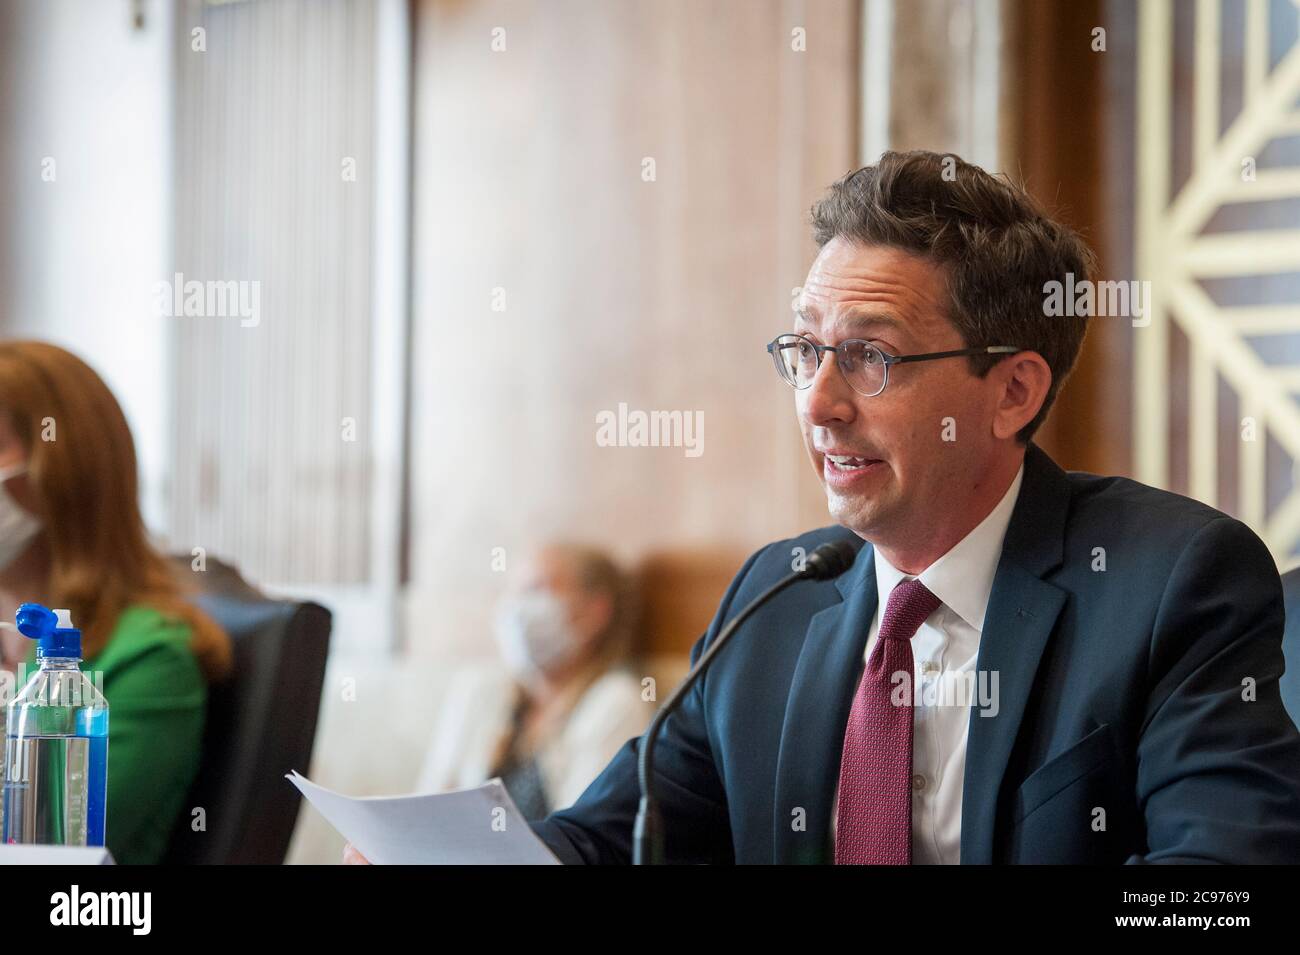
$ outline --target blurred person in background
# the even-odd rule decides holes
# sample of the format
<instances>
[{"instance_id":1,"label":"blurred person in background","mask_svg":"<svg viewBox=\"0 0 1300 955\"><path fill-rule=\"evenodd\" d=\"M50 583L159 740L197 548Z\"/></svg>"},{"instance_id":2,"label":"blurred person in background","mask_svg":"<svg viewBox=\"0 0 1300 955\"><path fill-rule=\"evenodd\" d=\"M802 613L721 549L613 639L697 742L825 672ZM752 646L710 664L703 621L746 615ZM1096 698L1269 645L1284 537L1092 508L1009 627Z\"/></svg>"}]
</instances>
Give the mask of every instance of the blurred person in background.
<instances>
[{"instance_id":1,"label":"blurred person in background","mask_svg":"<svg viewBox=\"0 0 1300 955\"><path fill-rule=\"evenodd\" d=\"M541 548L524 562L495 615L494 636L508 672L473 670L452 677L417 788L429 793L476 786L498 775L526 819L537 819L573 802L627 740L642 733L654 708L642 699L640 679L626 666L634 633L632 593L627 579L610 558L594 548L556 543Z\"/></svg>"},{"instance_id":2,"label":"blurred person in background","mask_svg":"<svg viewBox=\"0 0 1300 955\"><path fill-rule=\"evenodd\" d=\"M187 602L165 558L150 545L138 505L138 471L133 439L119 404L101 378L79 358L54 345L32 341L0 342L0 619L12 621L18 605L28 601L71 610L73 626L82 630L83 670L94 679L100 673L110 712L107 783L106 844L118 863L155 863L161 859L199 765L209 683L230 670L230 640L217 624ZM27 675L35 669L35 642L7 629L0 632L4 668L14 672L25 659Z\"/></svg>"}]
</instances>

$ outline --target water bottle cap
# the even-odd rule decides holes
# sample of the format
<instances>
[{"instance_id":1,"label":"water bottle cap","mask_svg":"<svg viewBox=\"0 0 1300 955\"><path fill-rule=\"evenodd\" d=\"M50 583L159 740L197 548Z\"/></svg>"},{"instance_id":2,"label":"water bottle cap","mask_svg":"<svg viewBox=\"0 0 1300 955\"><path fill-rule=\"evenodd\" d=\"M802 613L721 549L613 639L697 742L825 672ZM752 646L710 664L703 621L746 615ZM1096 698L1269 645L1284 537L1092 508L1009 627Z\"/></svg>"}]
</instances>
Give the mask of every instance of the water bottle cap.
<instances>
[{"instance_id":1,"label":"water bottle cap","mask_svg":"<svg viewBox=\"0 0 1300 955\"><path fill-rule=\"evenodd\" d=\"M37 640L37 657L81 658L81 631L71 626L70 610L64 609L52 611L42 605L34 603L23 603L17 610L15 620L18 630L27 637Z\"/></svg>"}]
</instances>

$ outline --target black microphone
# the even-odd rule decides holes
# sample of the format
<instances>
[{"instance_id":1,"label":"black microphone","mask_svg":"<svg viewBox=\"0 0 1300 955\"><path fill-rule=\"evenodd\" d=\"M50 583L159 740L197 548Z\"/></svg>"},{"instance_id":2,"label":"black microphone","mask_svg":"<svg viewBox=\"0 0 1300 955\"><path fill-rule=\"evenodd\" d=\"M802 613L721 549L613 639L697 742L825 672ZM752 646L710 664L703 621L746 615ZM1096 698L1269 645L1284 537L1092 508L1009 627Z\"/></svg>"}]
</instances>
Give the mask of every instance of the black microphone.
<instances>
[{"instance_id":1,"label":"black microphone","mask_svg":"<svg viewBox=\"0 0 1300 955\"><path fill-rule=\"evenodd\" d=\"M816 548L806 561L803 577L807 579L825 580L834 578L846 571L855 561L858 550L846 541L840 540L823 544Z\"/></svg>"},{"instance_id":2,"label":"black microphone","mask_svg":"<svg viewBox=\"0 0 1300 955\"><path fill-rule=\"evenodd\" d=\"M854 563L858 551L849 542L842 540L819 545L807 558L803 568L784 577L753 600L728 623L656 714L642 738L638 762L638 769L641 797L633 832L633 864L663 864L664 838L661 819L653 791L653 752L657 734L665 721L742 623L767 601L794 583L805 579L828 580L840 575Z\"/></svg>"}]
</instances>

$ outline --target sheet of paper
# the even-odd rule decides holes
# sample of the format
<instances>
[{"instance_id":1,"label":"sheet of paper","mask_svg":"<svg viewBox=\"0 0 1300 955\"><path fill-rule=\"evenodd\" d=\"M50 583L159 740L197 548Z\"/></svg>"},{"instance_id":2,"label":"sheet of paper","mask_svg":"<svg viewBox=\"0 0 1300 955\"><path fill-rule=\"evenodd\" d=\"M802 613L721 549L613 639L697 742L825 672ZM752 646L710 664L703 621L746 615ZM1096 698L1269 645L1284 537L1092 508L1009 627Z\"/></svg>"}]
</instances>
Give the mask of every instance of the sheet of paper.
<instances>
[{"instance_id":1,"label":"sheet of paper","mask_svg":"<svg viewBox=\"0 0 1300 955\"><path fill-rule=\"evenodd\" d=\"M0 865L110 865L115 863L106 847L79 847L14 844L12 845L0 845Z\"/></svg>"},{"instance_id":2,"label":"sheet of paper","mask_svg":"<svg viewBox=\"0 0 1300 955\"><path fill-rule=\"evenodd\" d=\"M296 771L286 776L328 822L369 860L377 864L560 864L556 858L530 828L498 777L476 788L432 795L424 794L389 797L348 797L315 784Z\"/></svg>"}]
</instances>

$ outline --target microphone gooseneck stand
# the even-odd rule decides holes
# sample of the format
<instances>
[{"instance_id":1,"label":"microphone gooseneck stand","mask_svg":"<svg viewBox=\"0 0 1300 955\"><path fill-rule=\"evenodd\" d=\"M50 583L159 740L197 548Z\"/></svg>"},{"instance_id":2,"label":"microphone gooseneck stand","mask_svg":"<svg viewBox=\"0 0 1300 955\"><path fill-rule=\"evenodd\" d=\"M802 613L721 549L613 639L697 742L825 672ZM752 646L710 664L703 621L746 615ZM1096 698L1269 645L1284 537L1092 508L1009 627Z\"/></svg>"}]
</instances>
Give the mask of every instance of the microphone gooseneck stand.
<instances>
[{"instance_id":1,"label":"microphone gooseneck stand","mask_svg":"<svg viewBox=\"0 0 1300 955\"><path fill-rule=\"evenodd\" d=\"M781 579L755 598L728 623L656 714L642 738L638 761L638 772L641 796L633 834L633 864L664 864L664 830L653 789L653 762L656 737L663 724L744 621L774 596L793 584L805 579L826 580L837 576L852 566L858 551L844 540L821 545L808 557L804 568Z\"/></svg>"}]
</instances>

